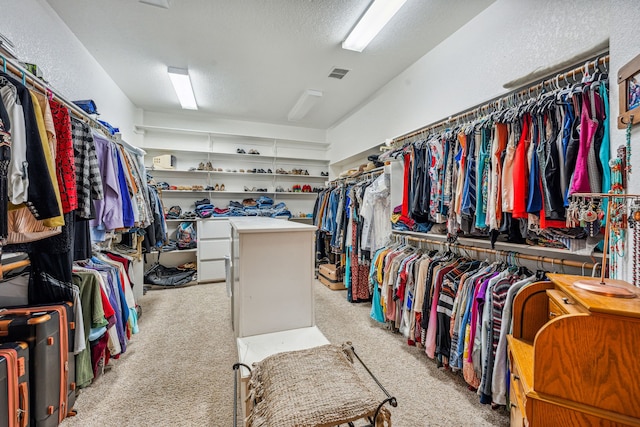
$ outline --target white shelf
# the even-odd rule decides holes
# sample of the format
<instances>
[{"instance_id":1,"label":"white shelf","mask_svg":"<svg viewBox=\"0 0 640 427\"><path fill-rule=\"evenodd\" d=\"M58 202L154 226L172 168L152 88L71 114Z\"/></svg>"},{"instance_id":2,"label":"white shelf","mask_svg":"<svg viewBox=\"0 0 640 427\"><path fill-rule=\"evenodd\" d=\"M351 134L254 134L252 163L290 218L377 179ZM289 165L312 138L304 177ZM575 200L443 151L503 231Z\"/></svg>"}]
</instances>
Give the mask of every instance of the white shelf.
<instances>
[{"instance_id":1,"label":"white shelf","mask_svg":"<svg viewBox=\"0 0 640 427\"><path fill-rule=\"evenodd\" d=\"M292 192L262 191L247 191L239 190L241 191L227 190L222 191L208 190L197 191L191 190L162 190L162 193L169 193L172 195L185 195L206 193L209 194L213 194L221 196L225 194L247 194L270 195L283 195L306 196L317 196L318 193L314 192Z\"/></svg>"},{"instance_id":2,"label":"white shelf","mask_svg":"<svg viewBox=\"0 0 640 427\"><path fill-rule=\"evenodd\" d=\"M314 192L274 192L274 194L279 195L284 195L303 196L316 196L317 198L318 193Z\"/></svg>"},{"instance_id":3,"label":"white shelf","mask_svg":"<svg viewBox=\"0 0 640 427\"><path fill-rule=\"evenodd\" d=\"M158 126L144 125L134 125L134 131L138 133L144 133L145 131L182 134L196 134L208 136L234 137L256 141L265 142L271 142L298 143L303 142L326 148L331 144L326 142L322 142L303 140L296 140L290 139L265 137L235 133L188 129L184 128L174 128Z\"/></svg>"},{"instance_id":4,"label":"white shelf","mask_svg":"<svg viewBox=\"0 0 640 427\"><path fill-rule=\"evenodd\" d=\"M326 159L320 159L284 156L276 156L257 154L246 154L219 152L200 150L195 150L174 148L152 147L144 147L144 149L147 153L148 156L152 156L148 153L155 151L169 154L182 153L201 154L211 156L202 160L210 161L217 158L230 158L247 160L252 163L262 163L278 161L295 162L309 162L317 164L324 164L328 165L329 161Z\"/></svg>"},{"instance_id":5,"label":"white shelf","mask_svg":"<svg viewBox=\"0 0 640 427\"><path fill-rule=\"evenodd\" d=\"M183 170L153 169L147 168L147 172L152 173L152 174L158 172L172 174L200 174L223 175L249 176L266 177L273 177L273 176L285 178L292 178L296 179L300 178L305 179L323 179L328 180L328 176L314 175L301 175L291 174L269 173L247 172L237 172L217 171L213 171L191 170L193 171Z\"/></svg>"},{"instance_id":6,"label":"white shelf","mask_svg":"<svg viewBox=\"0 0 640 427\"><path fill-rule=\"evenodd\" d=\"M182 194L181 193L187 194L198 193L207 193L214 192L216 191L202 190L161 190L161 193Z\"/></svg>"},{"instance_id":7,"label":"white shelf","mask_svg":"<svg viewBox=\"0 0 640 427\"><path fill-rule=\"evenodd\" d=\"M148 253L153 254L159 255L157 254L163 255L167 254L184 253L193 253L197 252L197 248L192 248L194 249L186 249L182 250L178 249L170 251L152 251ZM186 220L180 220L183 221L188 221Z\"/></svg>"}]
</instances>

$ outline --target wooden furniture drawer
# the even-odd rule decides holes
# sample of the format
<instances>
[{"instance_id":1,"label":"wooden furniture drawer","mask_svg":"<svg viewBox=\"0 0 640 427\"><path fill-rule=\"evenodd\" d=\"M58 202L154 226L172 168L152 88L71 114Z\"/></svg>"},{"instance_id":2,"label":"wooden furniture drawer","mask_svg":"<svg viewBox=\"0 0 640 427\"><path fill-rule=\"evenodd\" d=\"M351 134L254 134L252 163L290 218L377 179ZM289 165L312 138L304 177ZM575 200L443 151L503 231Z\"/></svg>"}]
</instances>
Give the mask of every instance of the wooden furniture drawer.
<instances>
[{"instance_id":1,"label":"wooden furniture drawer","mask_svg":"<svg viewBox=\"0 0 640 427\"><path fill-rule=\"evenodd\" d=\"M525 421L524 412L523 408L519 405L516 394L515 389L517 386L512 380L510 387L510 394L509 398L510 402L510 426L515 427L520 427L526 425Z\"/></svg>"},{"instance_id":2,"label":"wooden furniture drawer","mask_svg":"<svg viewBox=\"0 0 640 427\"><path fill-rule=\"evenodd\" d=\"M518 423L514 424L514 419L520 419L521 425L524 424L524 416L526 408L526 396L521 379L521 378L516 366L512 365L510 379L509 399L511 410L511 417L512 425L519 425Z\"/></svg>"},{"instance_id":3,"label":"wooden furniture drawer","mask_svg":"<svg viewBox=\"0 0 640 427\"><path fill-rule=\"evenodd\" d=\"M573 314L586 313L586 310L563 292L557 289L547 290L546 292L549 298L549 320L550 320L559 316L569 314Z\"/></svg>"}]
</instances>

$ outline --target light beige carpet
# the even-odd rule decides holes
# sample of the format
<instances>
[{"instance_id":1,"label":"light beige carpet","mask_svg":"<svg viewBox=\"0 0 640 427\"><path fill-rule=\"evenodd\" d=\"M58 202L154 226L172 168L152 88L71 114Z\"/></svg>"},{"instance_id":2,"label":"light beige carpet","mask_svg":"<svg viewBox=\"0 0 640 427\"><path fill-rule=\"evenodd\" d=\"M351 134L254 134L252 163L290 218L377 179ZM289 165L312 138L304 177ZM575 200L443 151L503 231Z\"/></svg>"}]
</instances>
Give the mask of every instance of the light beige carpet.
<instances>
[{"instance_id":1,"label":"light beige carpet","mask_svg":"<svg viewBox=\"0 0 640 427\"><path fill-rule=\"evenodd\" d=\"M150 291L142 299L143 316L140 320L140 333L133 336L126 354L111 363L111 369L91 386L82 390L76 402L77 416L63 421L62 427L121 426L205 426L228 427L233 425L233 376L231 367L236 360L236 346L231 328L229 303L224 284L217 283L182 288ZM479 404L477 395L468 390L460 375L442 371L417 348L409 347L401 336L392 333L369 318L370 304L349 304L345 298L345 291L331 291L317 281L314 285L317 325L332 343L352 342L358 354L398 401L398 408L391 408L393 425L400 427L427 426L509 426L509 420L505 410L495 411L488 406Z\"/></svg>"}]
</instances>

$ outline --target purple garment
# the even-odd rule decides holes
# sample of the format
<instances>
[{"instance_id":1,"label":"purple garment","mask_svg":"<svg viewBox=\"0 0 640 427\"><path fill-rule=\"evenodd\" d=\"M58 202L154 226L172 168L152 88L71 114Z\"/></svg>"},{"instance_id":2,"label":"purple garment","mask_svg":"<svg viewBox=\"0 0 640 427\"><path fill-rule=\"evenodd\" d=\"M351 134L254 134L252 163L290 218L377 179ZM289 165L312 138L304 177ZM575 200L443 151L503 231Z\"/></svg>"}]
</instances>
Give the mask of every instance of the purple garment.
<instances>
[{"instance_id":1,"label":"purple garment","mask_svg":"<svg viewBox=\"0 0 640 427\"><path fill-rule=\"evenodd\" d=\"M104 198L101 200L94 200L94 205L96 213L95 218L90 221L90 226L108 230L112 230L124 227L122 215L123 210L118 177L118 173L115 149L113 143L95 131L93 134L96 148L96 152L103 183L103 190Z\"/></svg>"},{"instance_id":2,"label":"purple garment","mask_svg":"<svg viewBox=\"0 0 640 427\"><path fill-rule=\"evenodd\" d=\"M478 321L483 309L486 291L489 281L499 274L501 272L494 272L481 283L481 285L476 288L472 305L470 324L469 349L471 349L473 345ZM472 362L472 351L468 352L467 362Z\"/></svg>"},{"instance_id":3,"label":"purple garment","mask_svg":"<svg viewBox=\"0 0 640 427\"><path fill-rule=\"evenodd\" d=\"M116 154L118 171L118 178L122 204L122 215L124 227L133 227L135 221L131 198L128 187L120 152L119 150L114 150Z\"/></svg>"}]
</instances>

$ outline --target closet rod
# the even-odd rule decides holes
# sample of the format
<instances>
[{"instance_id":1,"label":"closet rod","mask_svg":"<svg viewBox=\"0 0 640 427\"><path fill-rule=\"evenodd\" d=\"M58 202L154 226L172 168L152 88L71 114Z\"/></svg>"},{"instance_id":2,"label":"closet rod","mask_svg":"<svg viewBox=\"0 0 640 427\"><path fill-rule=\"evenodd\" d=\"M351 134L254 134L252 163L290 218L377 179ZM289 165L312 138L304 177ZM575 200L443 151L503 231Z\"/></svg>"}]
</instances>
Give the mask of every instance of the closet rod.
<instances>
[{"instance_id":1,"label":"closet rod","mask_svg":"<svg viewBox=\"0 0 640 427\"><path fill-rule=\"evenodd\" d=\"M594 72L597 66L601 65L605 65L609 63L609 54L602 56L602 54L593 57L586 61L584 65L568 69L556 74L551 77L551 75L531 84L513 90L509 92L464 110L453 116L437 121L418 129L397 137L393 139L392 143L395 148L400 148L396 145L402 141L427 132L436 128L476 115L481 112L496 109L502 104L512 101L516 97L522 97L526 96L531 97L532 91L537 95L539 91L549 86L554 87L553 84L559 84L560 80L565 80L568 84L570 76L575 83L576 74L580 74L584 75L588 72L590 67L594 67Z\"/></svg>"},{"instance_id":2,"label":"closet rod","mask_svg":"<svg viewBox=\"0 0 640 427\"><path fill-rule=\"evenodd\" d=\"M46 96L49 90L55 100L63 104L76 115L80 119L88 121L95 126L100 128L108 136L114 139L108 128L99 122L75 104L67 100L45 83L29 71L16 62L12 58L8 58L4 55L0 53L0 58L3 62L3 66L9 71L17 77L23 78L23 82L27 82L34 86L40 87Z\"/></svg>"},{"instance_id":3,"label":"closet rod","mask_svg":"<svg viewBox=\"0 0 640 427\"><path fill-rule=\"evenodd\" d=\"M384 171L384 166L380 166L382 167L375 168L357 175L351 176L347 176L339 178L334 179L329 182L329 186L335 185L339 182L344 181L348 181L349 179L353 179L357 181L367 178L371 176L382 174Z\"/></svg>"},{"instance_id":4,"label":"closet rod","mask_svg":"<svg viewBox=\"0 0 640 427\"><path fill-rule=\"evenodd\" d=\"M472 246L455 243L451 243L435 240L411 236L395 235L398 240L410 241L438 245L452 245L457 248L469 251L479 252L502 256L511 255L521 259L556 265L588 269L593 269L596 264L590 263L581 263L577 261L558 259L548 257L523 254L518 253L514 251L507 251L484 248L480 248Z\"/></svg>"}]
</instances>

